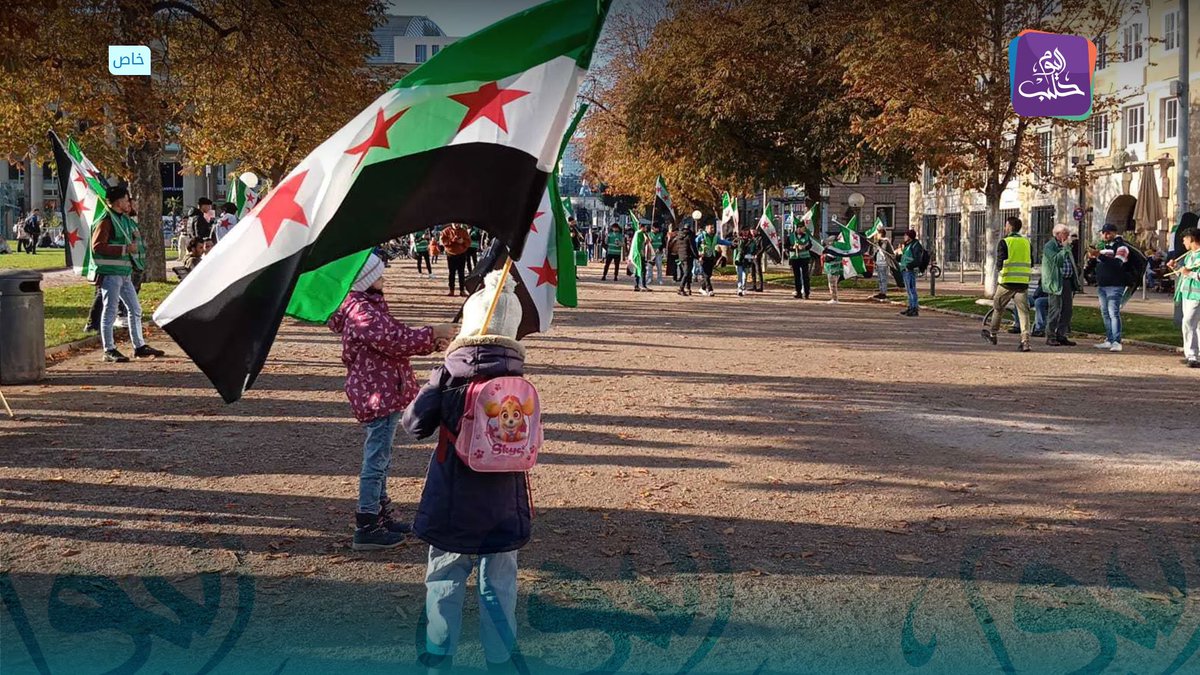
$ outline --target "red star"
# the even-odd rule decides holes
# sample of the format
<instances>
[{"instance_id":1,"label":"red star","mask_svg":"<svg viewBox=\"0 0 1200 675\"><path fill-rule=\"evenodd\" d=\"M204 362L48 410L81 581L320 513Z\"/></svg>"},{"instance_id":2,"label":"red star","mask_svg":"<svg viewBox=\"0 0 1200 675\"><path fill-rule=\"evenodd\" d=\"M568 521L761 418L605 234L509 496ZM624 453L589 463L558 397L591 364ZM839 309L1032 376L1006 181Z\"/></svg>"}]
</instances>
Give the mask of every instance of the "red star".
<instances>
[{"instance_id":1,"label":"red star","mask_svg":"<svg viewBox=\"0 0 1200 675\"><path fill-rule=\"evenodd\" d=\"M551 266L547 257L542 265L538 267L530 267L529 269L537 275L537 281L536 288L547 283L556 287L558 279L557 274L557 270Z\"/></svg>"},{"instance_id":2,"label":"red star","mask_svg":"<svg viewBox=\"0 0 1200 675\"><path fill-rule=\"evenodd\" d=\"M68 245L73 248L80 242L82 238L79 234L77 229L72 229L67 231L66 237L68 241Z\"/></svg>"},{"instance_id":3,"label":"red star","mask_svg":"<svg viewBox=\"0 0 1200 675\"><path fill-rule=\"evenodd\" d=\"M270 194L258 213L258 218L262 226L268 246L272 244L284 220L290 220L307 227L308 223L303 208L295 201L295 197L307 174L307 170L294 176L283 183Z\"/></svg>"},{"instance_id":4,"label":"red star","mask_svg":"<svg viewBox=\"0 0 1200 675\"><path fill-rule=\"evenodd\" d=\"M410 109L404 108L392 116L385 119L382 107L377 113L374 122L374 126L368 138L361 143L346 150L344 154L359 154L355 169L360 165L371 148L389 148L388 131L393 124Z\"/></svg>"},{"instance_id":5,"label":"red star","mask_svg":"<svg viewBox=\"0 0 1200 675\"><path fill-rule=\"evenodd\" d=\"M73 181L79 183L82 187L87 188L89 187L85 177L82 172L77 172L73 180Z\"/></svg>"},{"instance_id":6,"label":"red star","mask_svg":"<svg viewBox=\"0 0 1200 675\"><path fill-rule=\"evenodd\" d=\"M538 211L534 217L533 222L531 222L531 230L534 234L538 232L536 225L536 219L542 216L546 212Z\"/></svg>"},{"instance_id":7,"label":"red star","mask_svg":"<svg viewBox=\"0 0 1200 675\"><path fill-rule=\"evenodd\" d=\"M493 121L503 132L508 132L503 106L526 95L531 92L509 89L498 89L496 81L482 85L476 92L448 96L449 98L467 107L468 110L459 128L459 132L483 116Z\"/></svg>"},{"instance_id":8,"label":"red star","mask_svg":"<svg viewBox=\"0 0 1200 675\"><path fill-rule=\"evenodd\" d=\"M75 213L82 218L86 210L83 200L77 200L71 199L71 205L68 210Z\"/></svg>"}]
</instances>

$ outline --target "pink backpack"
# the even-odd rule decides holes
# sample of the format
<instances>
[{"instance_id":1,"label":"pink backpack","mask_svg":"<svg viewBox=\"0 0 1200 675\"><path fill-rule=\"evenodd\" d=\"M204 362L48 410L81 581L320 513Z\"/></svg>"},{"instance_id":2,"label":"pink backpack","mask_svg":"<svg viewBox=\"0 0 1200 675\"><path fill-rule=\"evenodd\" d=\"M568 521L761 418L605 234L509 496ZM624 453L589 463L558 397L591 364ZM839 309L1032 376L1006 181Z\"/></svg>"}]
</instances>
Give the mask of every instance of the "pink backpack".
<instances>
[{"instance_id":1,"label":"pink backpack","mask_svg":"<svg viewBox=\"0 0 1200 675\"><path fill-rule=\"evenodd\" d=\"M469 385L455 445L458 456L471 470L482 472L525 472L533 467L543 443L543 431L540 416L540 402L537 390L530 382L521 377L505 376Z\"/></svg>"}]
</instances>

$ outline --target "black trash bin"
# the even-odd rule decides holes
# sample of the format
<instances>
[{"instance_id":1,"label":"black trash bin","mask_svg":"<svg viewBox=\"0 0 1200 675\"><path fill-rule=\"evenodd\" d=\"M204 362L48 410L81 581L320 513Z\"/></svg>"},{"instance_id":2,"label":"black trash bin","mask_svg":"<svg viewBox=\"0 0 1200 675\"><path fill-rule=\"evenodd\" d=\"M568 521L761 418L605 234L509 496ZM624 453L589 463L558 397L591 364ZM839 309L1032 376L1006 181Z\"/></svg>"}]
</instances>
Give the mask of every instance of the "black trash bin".
<instances>
[{"instance_id":1,"label":"black trash bin","mask_svg":"<svg viewBox=\"0 0 1200 675\"><path fill-rule=\"evenodd\" d=\"M43 294L40 288L42 273L28 270L0 270L0 384L20 384L40 381L45 375L45 347Z\"/></svg>"}]
</instances>

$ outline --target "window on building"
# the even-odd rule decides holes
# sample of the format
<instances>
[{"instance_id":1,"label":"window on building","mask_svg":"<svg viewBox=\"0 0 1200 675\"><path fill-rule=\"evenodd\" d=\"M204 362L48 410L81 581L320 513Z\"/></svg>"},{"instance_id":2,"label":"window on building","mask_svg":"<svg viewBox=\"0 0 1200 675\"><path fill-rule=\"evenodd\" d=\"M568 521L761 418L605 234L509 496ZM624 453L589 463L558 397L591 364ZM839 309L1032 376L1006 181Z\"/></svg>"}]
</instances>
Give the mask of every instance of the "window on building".
<instances>
[{"instance_id":1,"label":"window on building","mask_svg":"<svg viewBox=\"0 0 1200 675\"><path fill-rule=\"evenodd\" d=\"M1091 147L1096 151L1108 151L1110 148L1109 122L1107 113L1093 115L1089 121L1089 136Z\"/></svg>"},{"instance_id":2,"label":"window on building","mask_svg":"<svg viewBox=\"0 0 1200 675\"><path fill-rule=\"evenodd\" d=\"M874 210L875 214L875 218L882 220L885 228L890 231L894 230L895 214L895 204L877 204Z\"/></svg>"},{"instance_id":3,"label":"window on building","mask_svg":"<svg viewBox=\"0 0 1200 675\"><path fill-rule=\"evenodd\" d=\"M1181 43L1180 32L1179 9L1165 13L1164 18L1164 31L1163 35L1164 49L1168 52L1179 48Z\"/></svg>"},{"instance_id":4,"label":"window on building","mask_svg":"<svg viewBox=\"0 0 1200 675\"><path fill-rule=\"evenodd\" d=\"M1143 105L1136 105L1124 108L1124 137L1125 145L1139 144L1145 142L1145 114Z\"/></svg>"},{"instance_id":5,"label":"window on building","mask_svg":"<svg viewBox=\"0 0 1200 675\"><path fill-rule=\"evenodd\" d=\"M1096 69L1099 70L1104 69L1107 65L1108 48L1107 43L1107 36L1100 36L1096 42L1097 52L1097 58Z\"/></svg>"},{"instance_id":6,"label":"window on building","mask_svg":"<svg viewBox=\"0 0 1200 675\"><path fill-rule=\"evenodd\" d=\"M926 191L931 190L933 186L934 176L934 172L932 166L927 163L923 165L923 189Z\"/></svg>"},{"instance_id":7,"label":"window on building","mask_svg":"<svg viewBox=\"0 0 1200 675\"><path fill-rule=\"evenodd\" d=\"M1178 136L1178 111L1179 100L1175 97L1161 100L1161 106L1160 117L1161 121L1160 128L1160 141L1175 140Z\"/></svg>"},{"instance_id":8,"label":"window on building","mask_svg":"<svg viewBox=\"0 0 1200 675\"><path fill-rule=\"evenodd\" d=\"M961 262L962 242L961 219L961 213L953 213L944 215L944 241L943 245L944 255L943 260L946 262Z\"/></svg>"},{"instance_id":9,"label":"window on building","mask_svg":"<svg viewBox=\"0 0 1200 675\"><path fill-rule=\"evenodd\" d=\"M1054 173L1053 138L1051 131L1038 133L1039 149L1041 156L1041 163L1040 170L1043 177L1052 177Z\"/></svg>"},{"instance_id":10,"label":"window on building","mask_svg":"<svg viewBox=\"0 0 1200 675\"><path fill-rule=\"evenodd\" d=\"M894 177L889 174L880 173L877 177L877 184L888 184L886 185L894 184Z\"/></svg>"},{"instance_id":11,"label":"window on building","mask_svg":"<svg viewBox=\"0 0 1200 675\"><path fill-rule=\"evenodd\" d=\"M440 49L440 45L432 45L431 50L431 56L435 56L439 53Z\"/></svg>"},{"instance_id":12,"label":"window on building","mask_svg":"<svg viewBox=\"0 0 1200 675\"><path fill-rule=\"evenodd\" d=\"M428 47L424 44L417 44L415 47L415 63L425 63L428 59Z\"/></svg>"},{"instance_id":13,"label":"window on building","mask_svg":"<svg viewBox=\"0 0 1200 675\"><path fill-rule=\"evenodd\" d=\"M936 254L937 226L937 216L934 214L924 214L922 224L922 230L920 234L923 246L932 254Z\"/></svg>"},{"instance_id":14,"label":"window on building","mask_svg":"<svg viewBox=\"0 0 1200 675\"><path fill-rule=\"evenodd\" d=\"M845 184L859 184L859 175L857 170L848 169L842 177L842 182Z\"/></svg>"},{"instance_id":15,"label":"window on building","mask_svg":"<svg viewBox=\"0 0 1200 675\"><path fill-rule=\"evenodd\" d=\"M969 256L966 262L980 262L985 259L984 248L986 233L986 212L982 211L971 212L969 219L969 239L970 245Z\"/></svg>"},{"instance_id":16,"label":"window on building","mask_svg":"<svg viewBox=\"0 0 1200 675\"><path fill-rule=\"evenodd\" d=\"M23 180L23 173L19 165L15 163L10 163L8 166L8 180L12 181Z\"/></svg>"},{"instance_id":17,"label":"window on building","mask_svg":"<svg viewBox=\"0 0 1200 675\"><path fill-rule=\"evenodd\" d=\"M1054 223L1055 206L1043 206L1031 208L1031 217L1032 225L1029 231L1032 258L1033 264L1039 264L1042 250L1050 238Z\"/></svg>"},{"instance_id":18,"label":"window on building","mask_svg":"<svg viewBox=\"0 0 1200 675\"><path fill-rule=\"evenodd\" d=\"M1123 28L1122 34L1123 38L1122 42L1123 54L1124 60L1128 62L1142 58L1144 54L1143 31L1141 23L1133 23Z\"/></svg>"}]
</instances>

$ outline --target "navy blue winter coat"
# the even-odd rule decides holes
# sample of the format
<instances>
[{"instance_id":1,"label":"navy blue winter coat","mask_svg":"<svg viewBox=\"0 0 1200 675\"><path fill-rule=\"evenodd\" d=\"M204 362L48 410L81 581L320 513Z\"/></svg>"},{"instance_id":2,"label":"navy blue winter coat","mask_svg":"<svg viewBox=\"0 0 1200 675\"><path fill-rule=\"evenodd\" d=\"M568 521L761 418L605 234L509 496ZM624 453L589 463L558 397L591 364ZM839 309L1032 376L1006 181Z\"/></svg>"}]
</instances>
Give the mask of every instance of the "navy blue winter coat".
<instances>
[{"instance_id":1,"label":"navy blue winter coat","mask_svg":"<svg viewBox=\"0 0 1200 675\"><path fill-rule=\"evenodd\" d=\"M531 536L531 508L525 473L483 473L473 471L458 458L453 442L440 443L430 460L425 484L413 525L414 533L424 541L441 550L458 553L482 555L516 550L525 545ZM483 336L456 341L451 347L444 364L433 370L429 380L404 412L402 423L408 433L418 438L427 438L438 433L442 426L456 434L463 414L467 389L472 381L484 381L503 376L519 376L523 374L524 350L516 341L501 337Z\"/></svg>"}]
</instances>

